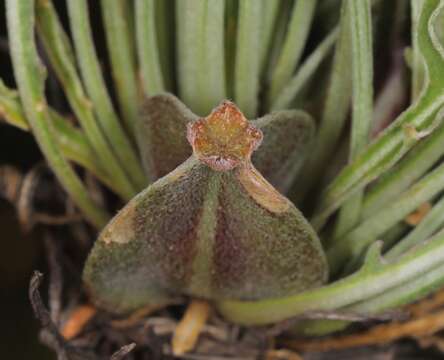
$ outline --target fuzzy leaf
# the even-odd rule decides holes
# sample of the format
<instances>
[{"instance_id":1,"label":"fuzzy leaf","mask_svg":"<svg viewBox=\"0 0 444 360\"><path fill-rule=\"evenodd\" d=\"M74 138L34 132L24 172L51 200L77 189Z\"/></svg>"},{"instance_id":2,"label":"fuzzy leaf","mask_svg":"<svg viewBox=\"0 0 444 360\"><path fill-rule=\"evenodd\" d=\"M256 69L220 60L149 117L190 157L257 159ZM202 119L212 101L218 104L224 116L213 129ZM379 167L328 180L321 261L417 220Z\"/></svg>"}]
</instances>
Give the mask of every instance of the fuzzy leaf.
<instances>
[{"instance_id":1,"label":"fuzzy leaf","mask_svg":"<svg viewBox=\"0 0 444 360\"><path fill-rule=\"evenodd\" d=\"M291 294L320 285L327 279L327 262L318 237L304 217L291 202L274 189L251 164L250 157L263 137L261 131L248 122L233 103L225 101L208 116L189 124L187 137L193 147L193 155L184 163L131 200L103 231L86 263L84 280L95 302L113 312L127 312L146 305L166 301L166 294L184 293L210 299L260 299Z\"/></svg>"},{"instance_id":2,"label":"fuzzy leaf","mask_svg":"<svg viewBox=\"0 0 444 360\"><path fill-rule=\"evenodd\" d=\"M253 122L257 127L261 129L264 135L264 139L258 151L253 154L253 163L265 178L282 193L286 193L289 189L296 177L307 155L314 137L315 131L315 123L309 114L305 112L297 110L285 110L271 113Z\"/></svg>"},{"instance_id":3,"label":"fuzzy leaf","mask_svg":"<svg viewBox=\"0 0 444 360\"><path fill-rule=\"evenodd\" d=\"M191 148L186 139L186 127L187 123L199 119L184 104L174 96L169 94L163 94L147 98L142 107L140 120L137 125L138 129L137 133L138 143L145 171L151 182L167 174L188 158L191 154Z\"/></svg>"},{"instance_id":4,"label":"fuzzy leaf","mask_svg":"<svg viewBox=\"0 0 444 360\"><path fill-rule=\"evenodd\" d=\"M191 155L191 149L186 139L186 124L194 122L200 118L191 112L181 101L171 94L163 94L147 98L143 107L141 119L138 129L139 148L142 155L145 170L151 181L154 181L171 171ZM284 110L274 112L254 121L254 125L261 129L264 134L264 139L260 147L253 155L253 163L265 178L282 193L286 193L294 180L307 154L314 135L315 127L314 122L308 113L298 110Z\"/></svg>"}]
</instances>

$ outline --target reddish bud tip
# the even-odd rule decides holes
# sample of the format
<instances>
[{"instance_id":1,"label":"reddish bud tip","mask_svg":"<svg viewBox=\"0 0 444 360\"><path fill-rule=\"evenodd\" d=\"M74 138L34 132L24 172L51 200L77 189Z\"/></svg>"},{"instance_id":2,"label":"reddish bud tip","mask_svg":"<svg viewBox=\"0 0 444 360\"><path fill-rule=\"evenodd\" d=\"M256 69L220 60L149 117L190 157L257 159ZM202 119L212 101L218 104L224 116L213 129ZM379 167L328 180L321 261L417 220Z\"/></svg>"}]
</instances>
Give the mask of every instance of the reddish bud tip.
<instances>
[{"instance_id":1,"label":"reddish bud tip","mask_svg":"<svg viewBox=\"0 0 444 360\"><path fill-rule=\"evenodd\" d=\"M209 116L200 119L188 125L187 138L193 148L195 156L214 170L219 171L225 171L232 170L240 164L250 160L252 152L261 144L263 136L261 131L249 123L243 114L235 104L229 101L223 101Z\"/></svg>"}]
</instances>

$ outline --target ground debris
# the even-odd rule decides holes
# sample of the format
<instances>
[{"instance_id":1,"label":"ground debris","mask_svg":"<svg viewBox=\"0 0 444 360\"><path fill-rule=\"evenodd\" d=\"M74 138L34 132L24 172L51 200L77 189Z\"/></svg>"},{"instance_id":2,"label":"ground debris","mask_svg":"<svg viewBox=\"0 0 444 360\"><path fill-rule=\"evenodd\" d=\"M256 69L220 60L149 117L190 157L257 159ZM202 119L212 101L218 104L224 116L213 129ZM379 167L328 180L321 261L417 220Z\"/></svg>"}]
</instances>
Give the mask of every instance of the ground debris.
<instances>
[{"instance_id":1,"label":"ground debris","mask_svg":"<svg viewBox=\"0 0 444 360\"><path fill-rule=\"evenodd\" d=\"M130 353L136 346L135 342L124 346L112 355L110 360L119 360L124 359L124 357Z\"/></svg>"},{"instance_id":2,"label":"ground debris","mask_svg":"<svg viewBox=\"0 0 444 360\"><path fill-rule=\"evenodd\" d=\"M42 164L38 164L29 171L23 174L16 168L6 165L0 166L0 197L6 199L15 206L19 222L24 233L29 233L36 224L55 225L60 225L78 223L82 221L82 217L75 208L71 199L67 197L66 193L57 182L53 174L48 167Z\"/></svg>"}]
</instances>

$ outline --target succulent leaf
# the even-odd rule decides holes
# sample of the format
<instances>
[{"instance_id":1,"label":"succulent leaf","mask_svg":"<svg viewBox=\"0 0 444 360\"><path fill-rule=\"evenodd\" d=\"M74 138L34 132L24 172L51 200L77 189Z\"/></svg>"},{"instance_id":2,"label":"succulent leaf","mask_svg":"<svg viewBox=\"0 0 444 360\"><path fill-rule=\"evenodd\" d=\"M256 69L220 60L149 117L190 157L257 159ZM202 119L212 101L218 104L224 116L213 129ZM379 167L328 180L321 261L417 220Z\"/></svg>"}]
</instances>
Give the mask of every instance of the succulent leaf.
<instances>
[{"instance_id":1,"label":"succulent leaf","mask_svg":"<svg viewBox=\"0 0 444 360\"><path fill-rule=\"evenodd\" d=\"M188 127L188 138L193 148L193 155L173 171L157 181L130 201L102 232L87 261L84 273L84 281L96 303L114 312L127 312L146 305L167 301L169 295L185 294L210 299L261 299L291 294L321 285L327 279L327 263L318 237L307 221L291 202L277 191L251 164L251 155L262 139L262 132L247 120L233 103L225 101L206 118L192 122Z\"/></svg>"},{"instance_id":2,"label":"succulent leaf","mask_svg":"<svg viewBox=\"0 0 444 360\"><path fill-rule=\"evenodd\" d=\"M202 118L188 126L187 137L197 158L214 170L219 171L231 170L245 162L250 160L252 152L259 146L262 140L263 136L262 132L250 124L234 103L227 101L223 101L207 118Z\"/></svg>"},{"instance_id":3,"label":"succulent leaf","mask_svg":"<svg viewBox=\"0 0 444 360\"><path fill-rule=\"evenodd\" d=\"M252 122L254 125L261 129L264 135L264 139L259 149L253 155L252 159L253 163L265 178L282 193L286 193L290 188L305 160L310 149L315 133L315 124L313 119L308 113L298 110L285 110L273 112Z\"/></svg>"},{"instance_id":4,"label":"succulent leaf","mask_svg":"<svg viewBox=\"0 0 444 360\"><path fill-rule=\"evenodd\" d=\"M167 174L187 159L191 154L191 149L186 138L187 124L198 119L179 99L170 94L162 94L147 98L142 107L140 119L137 125L137 139L143 163L144 169L151 182Z\"/></svg>"},{"instance_id":5,"label":"succulent leaf","mask_svg":"<svg viewBox=\"0 0 444 360\"><path fill-rule=\"evenodd\" d=\"M142 110L138 133L139 147L147 174L152 182L171 171L191 155L191 149L186 138L186 125L203 119L192 113L181 101L171 94L163 94L147 98ZM308 113L298 110L285 110L274 112L251 122L253 125L262 130L265 137L261 145L253 155L253 163L265 178L282 193L286 193L295 179L308 153L315 131L314 121ZM226 136L233 136L226 128ZM211 128L217 132L217 126ZM219 131L217 136L222 136Z\"/></svg>"}]
</instances>

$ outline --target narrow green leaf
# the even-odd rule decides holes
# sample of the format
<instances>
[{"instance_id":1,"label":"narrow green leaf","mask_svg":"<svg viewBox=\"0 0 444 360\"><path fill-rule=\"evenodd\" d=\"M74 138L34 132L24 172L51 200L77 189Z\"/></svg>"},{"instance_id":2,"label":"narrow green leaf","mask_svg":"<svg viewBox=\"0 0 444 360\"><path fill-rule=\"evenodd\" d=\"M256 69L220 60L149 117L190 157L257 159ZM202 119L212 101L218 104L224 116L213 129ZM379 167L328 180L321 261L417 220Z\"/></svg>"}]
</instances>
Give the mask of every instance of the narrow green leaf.
<instances>
[{"instance_id":1,"label":"narrow green leaf","mask_svg":"<svg viewBox=\"0 0 444 360\"><path fill-rule=\"evenodd\" d=\"M225 59L224 48L224 16L225 0L197 0L188 2L179 2L177 8L178 37L179 69L179 85L181 97L193 112L201 116L207 115L218 103L226 97Z\"/></svg>"},{"instance_id":2,"label":"narrow green leaf","mask_svg":"<svg viewBox=\"0 0 444 360\"><path fill-rule=\"evenodd\" d=\"M329 54L337 39L339 31L336 27L317 47L307 58L300 67L296 74L289 80L287 85L280 90L271 106L271 110L278 110L290 108L293 101L302 89L312 77L322 62Z\"/></svg>"},{"instance_id":3,"label":"narrow green leaf","mask_svg":"<svg viewBox=\"0 0 444 360\"><path fill-rule=\"evenodd\" d=\"M309 194L311 189L320 182L321 175L327 163L328 164L343 128L347 117L351 95L351 82L352 72L350 71L351 55L351 45L350 32L348 29L349 23L344 3L341 10L340 31L338 40L335 46L335 51L332 68L322 115L312 152L309 156L303 170L304 176L300 179L295 187L297 190L296 197L299 201Z\"/></svg>"},{"instance_id":4,"label":"narrow green leaf","mask_svg":"<svg viewBox=\"0 0 444 360\"><path fill-rule=\"evenodd\" d=\"M209 0L196 0L194 1L183 1L177 3L177 25L178 51L180 60L178 63L180 95L184 102L190 107L192 111L201 116L207 115L220 99L225 90L220 93L220 85L225 86L223 41L223 37L224 1L216 2L218 13L213 15ZM211 69L210 59L218 57L215 63ZM214 82L214 93L209 81ZM214 36L214 44L211 44L211 36ZM208 53L213 50L213 54Z\"/></svg>"},{"instance_id":5,"label":"narrow green leaf","mask_svg":"<svg viewBox=\"0 0 444 360\"><path fill-rule=\"evenodd\" d=\"M69 164L64 158L57 143L44 94L44 88L45 70L39 60L34 40L34 6L34 0L25 0L21 1L9 0L5 3L7 7L7 22L9 38L12 44L11 53L15 77L23 104L24 110L35 137L50 166L72 199L85 215L88 221L100 228L106 223L108 216L105 211L95 204L80 180Z\"/></svg>"},{"instance_id":6,"label":"narrow green leaf","mask_svg":"<svg viewBox=\"0 0 444 360\"><path fill-rule=\"evenodd\" d=\"M199 42L196 36L204 27L204 20L205 4L203 0L196 1L180 1L176 2L177 44L177 57L181 60L177 62L178 79L179 91L180 97L185 104L190 107L193 112L199 113L200 107L199 91L195 83L200 69L203 65L202 52L199 52Z\"/></svg>"},{"instance_id":7,"label":"narrow green leaf","mask_svg":"<svg viewBox=\"0 0 444 360\"><path fill-rule=\"evenodd\" d=\"M417 32L420 49L425 60L427 72L427 87L421 94L420 98L398 117L396 121L388 128L351 164L344 169L326 189L319 204L318 209L312 221L316 229L321 229L330 215L351 195L362 188L397 163L414 144L414 142L405 143L405 129L407 125L419 131L428 131L429 127L433 128L434 114L444 103L443 74L444 62L441 54L442 48L437 39L432 25L444 4L436 0L426 0L421 14Z\"/></svg>"},{"instance_id":8,"label":"narrow green leaf","mask_svg":"<svg viewBox=\"0 0 444 360\"><path fill-rule=\"evenodd\" d=\"M131 184L128 177L120 166L118 161L102 131L100 126L93 113L92 105L89 99L87 98L73 61L72 52L68 39L61 25L52 3L46 0L39 0L36 7L37 27L40 36L42 40L51 63L63 87L68 100L97 156L104 165L108 173L115 177L115 181L119 184L119 195L126 199L131 198L137 191L134 185Z\"/></svg>"},{"instance_id":9,"label":"narrow green leaf","mask_svg":"<svg viewBox=\"0 0 444 360\"><path fill-rule=\"evenodd\" d=\"M142 189L146 186L147 182L142 169L140 161L132 144L124 132L110 98L107 89L98 60L96 51L94 46L87 2L86 0L68 0L67 4L68 6L69 16L77 58L86 89L92 101L94 110L101 128L110 144L113 152L118 159L120 165L126 172L138 190Z\"/></svg>"},{"instance_id":10,"label":"narrow green leaf","mask_svg":"<svg viewBox=\"0 0 444 360\"><path fill-rule=\"evenodd\" d=\"M371 1L365 0L358 2L347 0L349 15L351 37L352 43L352 66L353 70L352 82L353 90L352 113L352 128L351 133L350 156L352 160L360 153L367 144L369 136L369 131L372 117L373 91L373 59L372 32Z\"/></svg>"},{"instance_id":11,"label":"narrow green leaf","mask_svg":"<svg viewBox=\"0 0 444 360\"><path fill-rule=\"evenodd\" d=\"M0 80L0 117L5 121L10 124L23 130L29 130L29 125L23 113L19 99L19 95L17 91L12 90L6 87L1 78Z\"/></svg>"},{"instance_id":12,"label":"narrow green leaf","mask_svg":"<svg viewBox=\"0 0 444 360\"><path fill-rule=\"evenodd\" d=\"M201 116L207 115L221 100L226 98L225 56L224 39L225 0L196 0L194 1L181 1L176 3L177 37L178 64L179 86L179 93L184 102L190 107L192 111Z\"/></svg>"},{"instance_id":13,"label":"narrow green leaf","mask_svg":"<svg viewBox=\"0 0 444 360\"><path fill-rule=\"evenodd\" d=\"M205 100L207 114L222 101L226 98L225 54L224 47L224 22L225 0L207 0L206 6L205 23L203 43L205 46L204 55L205 53L205 68L200 71L199 78L203 91L202 96Z\"/></svg>"},{"instance_id":14,"label":"narrow green leaf","mask_svg":"<svg viewBox=\"0 0 444 360\"><path fill-rule=\"evenodd\" d=\"M171 12L175 7L175 0L155 0L155 5L154 7L156 15L155 21L157 38L158 52L160 64L162 70L165 89L171 92L175 91L176 84L175 83L176 79L175 62L175 47L176 25L174 16L171 16Z\"/></svg>"},{"instance_id":15,"label":"narrow green leaf","mask_svg":"<svg viewBox=\"0 0 444 360\"><path fill-rule=\"evenodd\" d=\"M234 0L226 0L225 23L225 62L226 66L225 70L226 74L227 92L227 98L234 98L235 55L236 53L236 38L238 22L238 2Z\"/></svg>"},{"instance_id":16,"label":"narrow green leaf","mask_svg":"<svg viewBox=\"0 0 444 360\"><path fill-rule=\"evenodd\" d=\"M358 226L347 234L327 251L327 255L332 273L335 274L344 265L345 261L350 265L359 259L366 247L376 240L381 235L423 203L431 199L444 189L444 163L427 175L402 194L393 202L374 215L365 220Z\"/></svg>"},{"instance_id":17,"label":"narrow green leaf","mask_svg":"<svg viewBox=\"0 0 444 360\"><path fill-rule=\"evenodd\" d=\"M139 82L136 74L135 45L133 41L133 32L130 6L130 2L123 0L101 0L101 11L104 25L108 51L111 63L113 77L121 112L126 125L127 130L134 138L135 134L135 126L138 119L139 97L138 86Z\"/></svg>"},{"instance_id":18,"label":"narrow green leaf","mask_svg":"<svg viewBox=\"0 0 444 360\"><path fill-rule=\"evenodd\" d=\"M352 94L352 123L351 128L349 161L353 162L366 146L369 140L369 134L371 129L373 101L373 63L371 1L365 0L358 2L351 0L347 0L346 3L350 24L349 28L352 45L352 85L353 89ZM339 213L339 217L336 225L334 237L339 238L353 227L359 221L361 212L363 196L364 194L363 189L354 194L351 198L344 203Z\"/></svg>"},{"instance_id":19,"label":"narrow green leaf","mask_svg":"<svg viewBox=\"0 0 444 360\"><path fill-rule=\"evenodd\" d=\"M383 245L383 250L385 250L389 248L394 244L400 240L410 229L410 224L409 226L405 220L406 219L402 219L383 234L379 237L380 241L382 241L384 246Z\"/></svg>"},{"instance_id":20,"label":"narrow green leaf","mask_svg":"<svg viewBox=\"0 0 444 360\"><path fill-rule=\"evenodd\" d=\"M274 102L274 101L281 90L289 82L291 77L299 62L306 44L315 10L317 4L317 0L297 0L294 4L288 30L281 53L279 56L276 66L274 69L271 80L271 86L269 96L270 103Z\"/></svg>"},{"instance_id":21,"label":"narrow green leaf","mask_svg":"<svg viewBox=\"0 0 444 360\"><path fill-rule=\"evenodd\" d=\"M436 203L431 210L409 234L403 238L385 254L385 257L390 260L399 256L416 245L422 242L438 230L444 226L444 196Z\"/></svg>"},{"instance_id":22,"label":"narrow green leaf","mask_svg":"<svg viewBox=\"0 0 444 360\"><path fill-rule=\"evenodd\" d=\"M236 102L247 118L253 118L257 115L258 107L259 80L260 74L261 32L262 1L254 0L241 0L239 3L239 17L237 37L235 66L234 97Z\"/></svg>"},{"instance_id":23,"label":"narrow green leaf","mask_svg":"<svg viewBox=\"0 0 444 360\"><path fill-rule=\"evenodd\" d=\"M444 141L444 126L441 124L432 134L422 140L394 167L380 178L376 184L369 189L365 196L362 211L362 218L366 218L376 213L382 208L392 201L404 190L416 181L432 167L444 154L444 149L442 145ZM443 122L444 112L442 109L436 116L436 122Z\"/></svg>"},{"instance_id":24,"label":"narrow green leaf","mask_svg":"<svg viewBox=\"0 0 444 360\"><path fill-rule=\"evenodd\" d=\"M267 63L271 46L271 43L276 25L276 20L278 19L279 7L281 4L281 0L263 0L263 5L262 18L263 16L262 25L261 58L260 65L261 71L264 70Z\"/></svg>"},{"instance_id":25,"label":"narrow green leaf","mask_svg":"<svg viewBox=\"0 0 444 360\"><path fill-rule=\"evenodd\" d=\"M418 22L422 7L424 4L424 0L410 0L411 14L411 31L412 43L411 52L412 56L411 67L412 74L411 97L412 101L417 99L424 85L424 76L425 78L423 60L421 57L421 53L419 47L418 41L418 37L416 34L418 30Z\"/></svg>"},{"instance_id":26,"label":"narrow green leaf","mask_svg":"<svg viewBox=\"0 0 444 360\"><path fill-rule=\"evenodd\" d=\"M53 124L55 136L60 146L61 151L66 158L82 166L100 181L112 190L117 193L118 189L118 185L113 177L110 177L103 166L98 160L85 135L81 130L73 126L70 122L55 111L49 108L49 110Z\"/></svg>"},{"instance_id":27,"label":"narrow green leaf","mask_svg":"<svg viewBox=\"0 0 444 360\"><path fill-rule=\"evenodd\" d=\"M143 86L145 95L155 95L165 91L164 81L162 74L157 38L156 17L156 6L159 4L154 0L136 0L135 5L136 33L138 59L140 66Z\"/></svg>"},{"instance_id":28,"label":"narrow green leaf","mask_svg":"<svg viewBox=\"0 0 444 360\"><path fill-rule=\"evenodd\" d=\"M267 61L264 65L265 67L263 77L267 84L271 81L271 77L283 47L287 30L291 15L291 9L294 2L285 0L286 1L279 1L279 8L276 17L277 17L274 32L270 41L271 42ZM269 3L269 0L263 0L263 6L262 15L266 10L269 5L265 5L265 3ZM263 46L266 44L262 44Z\"/></svg>"},{"instance_id":29,"label":"narrow green leaf","mask_svg":"<svg viewBox=\"0 0 444 360\"><path fill-rule=\"evenodd\" d=\"M112 190L116 191L118 187L113 178L109 176L98 161L88 141L82 131L74 126L66 119L52 109L48 108L49 113L53 125L54 137L58 143L63 154L66 158L82 166L89 171ZM0 79L0 114L8 124L19 128L26 131L31 131L22 106L18 92L10 89L5 86Z\"/></svg>"}]
</instances>

